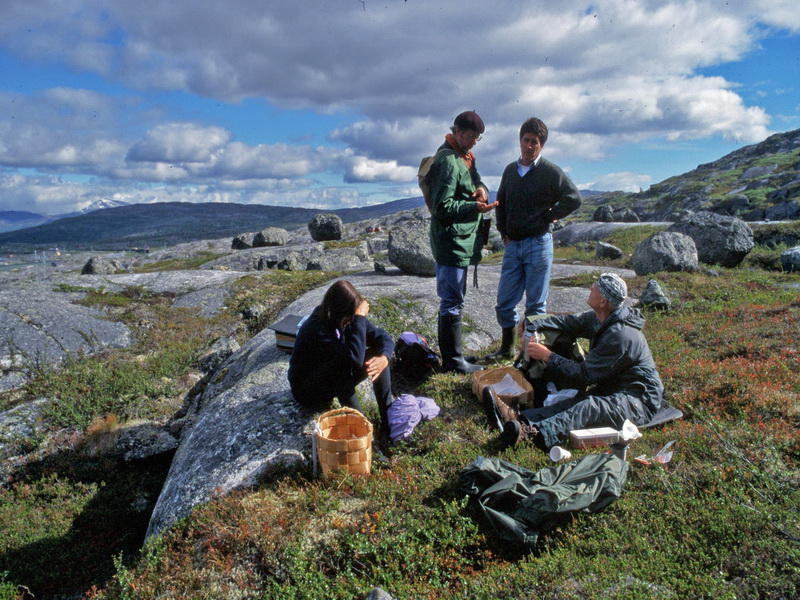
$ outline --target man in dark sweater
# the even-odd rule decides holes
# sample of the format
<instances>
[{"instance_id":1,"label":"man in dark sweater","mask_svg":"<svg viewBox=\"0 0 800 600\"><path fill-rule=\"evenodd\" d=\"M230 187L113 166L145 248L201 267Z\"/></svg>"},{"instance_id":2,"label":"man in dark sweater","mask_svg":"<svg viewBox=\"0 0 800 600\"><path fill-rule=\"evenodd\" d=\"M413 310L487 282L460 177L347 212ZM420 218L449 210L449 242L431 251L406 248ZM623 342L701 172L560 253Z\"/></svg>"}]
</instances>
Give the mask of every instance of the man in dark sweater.
<instances>
[{"instance_id":1,"label":"man in dark sweater","mask_svg":"<svg viewBox=\"0 0 800 600\"><path fill-rule=\"evenodd\" d=\"M489 357L497 359L511 358L514 349L516 327L521 319L515 308L525 292L526 298L525 317L545 313L553 253L552 224L570 214L581 205L580 192L559 167L539 156L548 136L548 129L542 121L532 117L523 123L520 130L520 158L505 168L497 194L497 227L506 245L497 296L496 315L502 330L501 348Z\"/></svg>"}]
</instances>

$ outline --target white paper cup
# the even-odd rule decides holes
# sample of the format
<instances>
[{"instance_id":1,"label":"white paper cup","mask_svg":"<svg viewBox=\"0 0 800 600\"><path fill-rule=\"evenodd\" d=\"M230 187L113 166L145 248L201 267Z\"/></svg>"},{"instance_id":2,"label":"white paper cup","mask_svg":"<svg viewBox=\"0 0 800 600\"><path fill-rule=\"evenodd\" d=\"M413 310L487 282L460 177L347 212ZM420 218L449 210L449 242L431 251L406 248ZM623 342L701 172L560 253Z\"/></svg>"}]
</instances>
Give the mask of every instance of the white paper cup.
<instances>
[{"instance_id":1,"label":"white paper cup","mask_svg":"<svg viewBox=\"0 0 800 600\"><path fill-rule=\"evenodd\" d=\"M550 449L549 455L552 461L557 462L571 458L571 452L559 446L555 446Z\"/></svg>"}]
</instances>

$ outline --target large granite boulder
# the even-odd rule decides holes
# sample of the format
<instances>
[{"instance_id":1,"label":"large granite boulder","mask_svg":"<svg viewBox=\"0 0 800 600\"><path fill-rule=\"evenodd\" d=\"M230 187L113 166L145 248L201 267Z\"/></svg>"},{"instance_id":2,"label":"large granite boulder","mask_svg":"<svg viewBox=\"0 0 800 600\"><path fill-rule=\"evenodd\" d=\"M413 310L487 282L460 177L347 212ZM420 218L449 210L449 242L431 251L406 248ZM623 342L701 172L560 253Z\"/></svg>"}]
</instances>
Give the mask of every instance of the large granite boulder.
<instances>
[{"instance_id":1,"label":"large granite boulder","mask_svg":"<svg viewBox=\"0 0 800 600\"><path fill-rule=\"evenodd\" d=\"M598 241L595 247L595 254L598 259L605 259L614 260L622 257L623 253L621 249L609 243Z\"/></svg>"},{"instance_id":2,"label":"large granite boulder","mask_svg":"<svg viewBox=\"0 0 800 600\"><path fill-rule=\"evenodd\" d=\"M693 241L689 236L675 232L658 232L641 241L637 246L632 257L632 266L638 276L665 271L669 272L690 271L695 271L698 266L697 250Z\"/></svg>"},{"instance_id":3,"label":"large granite boulder","mask_svg":"<svg viewBox=\"0 0 800 600\"><path fill-rule=\"evenodd\" d=\"M637 213L627 207L619 212L616 218L617 221L628 223L637 223L641 221Z\"/></svg>"},{"instance_id":4,"label":"large granite boulder","mask_svg":"<svg viewBox=\"0 0 800 600\"><path fill-rule=\"evenodd\" d=\"M797 246L781 253L781 261L783 272L800 272L800 246Z\"/></svg>"},{"instance_id":5,"label":"large granite boulder","mask_svg":"<svg viewBox=\"0 0 800 600\"><path fill-rule=\"evenodd\" d=\"M428 224L423 221L411 221L397 226L390 232L388 247L388 256L391 263L407 274L422 276L435 276L435 263L430 244Z\"/></svg>"},{"instance_id":6,"label":"large granite boulder","mask_svg":"<svg viewBox=\"0 0 800 600\"><path fill-rule=\"evenodd\" d=\"M783 185L779 188L769 193L767 197L767 200L774 203L780 203L785 202L800 196L800 178L791 181Z\"/></svg>"},{"instance_id":7,"label":"large granite boulder","mask_svg":"<svg viewBox=\"0 0 800 600\"><path fill-rule=\"evenodd\" d=\"M333 213L321 213L314 216L314 218L309 222L308 227L312 239L316 241L334 241L342 239L344 229L342 221L340 217Z\"/></svg>"},{"instance_id":8,"label":"large granite boulder","mask_svg":"<svg viewBox=\"0 0 800 600\"><path fill-rule=\"evenodd\" d=\"M270 227L256 233L253 238L253 247L260 247L283 246L288 243L289 236L288 231L282 228Z\"/></svg>"},{"instance_id":9,"label":"large granite boulder","mask_svg":"<svg viewBox=\"0 0 800 600\"><path fill-rule=\"evenodd\" d=\"M86 275L104 275L113 274L118 272L124 270L122 265L118 260L95 256L90 258L82 267L81 274Z\"/></svg>"},{"instance_id":10,"label":"large granite boulder","mask_svg":"<svg viewBox=\"0 0 800 600\"><path fill-rule=\"evenodd\" d=\"M249 249L253 247L254 240L255 234L251 233L243 233L234 237L231 243L231 249L240 250Z\"/></svg>"},{"instance_id":11,"label":"large granite boulder","mask_svg":"<svg viewBox=\"0 0 800 600\"><path fill-rule=\"evenodd\" d=\"M702 211L695 213L686 213L666 231L685 234L692 238L696 247L698 260L707 264L716 264L730 268L738 266L754 246L753 233L750 227L740 219L707 211Z\"/></svg>"},{"instance_id":12,"label":"large granite boulder","mask_svg":"<svg viewBox=\"0 0 800 600\"><path fill-rule=\"evenodd\" d=\"M602 205L598 206L593 215L593 221L600 222L614 222L614 211L612 206L608 205Z\"/></svg>"},{"instance_id":13,"label":"large granite boulder","mask_svg":"<svg viewBox=\"0 0 800 600\"><path fill-rule=\"evenodd\" d=\"M800 219L800 202L793 200L792 201L782 202L766 209L765 212L765 218L770 221L791 220L795 220Z\"/></svg>"},{"instance_id":14,"label":"large granite boulder","mask_svg":"<svg viewBox=\"0 0 800 600\"><path fill-rule=\"evenodd\" d=\"M192 424L186 428L148 525L147 538L157 534L188 514L193 507L211 499L215 493L225 493L238 488L248 487L283 471L298 468L304 461L309 448L309 438L303 435L304 422L287 386L288 355L277 349L274 342L274 332L266 328L225 361L188 416Z\"/></svg>"}]
</instances>

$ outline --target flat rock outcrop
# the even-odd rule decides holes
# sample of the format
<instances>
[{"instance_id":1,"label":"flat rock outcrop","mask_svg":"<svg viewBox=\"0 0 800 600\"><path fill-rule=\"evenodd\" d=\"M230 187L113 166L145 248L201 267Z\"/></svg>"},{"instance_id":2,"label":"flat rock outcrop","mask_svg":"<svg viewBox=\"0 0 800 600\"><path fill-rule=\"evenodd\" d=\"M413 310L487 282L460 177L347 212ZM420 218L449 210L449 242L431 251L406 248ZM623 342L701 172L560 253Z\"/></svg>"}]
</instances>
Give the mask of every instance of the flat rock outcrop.
<instances>
[{"instance_id":1,"label":"flat rock outcrop","mask_svg":"<svg viewBox=\"0 0 800 600\"><path fill-rule=\"evenodd\" d=\"M58 365L69 356L76 356L80 353L90 354L105 348L125 347L131 343L132 333L126 325L108 320L104 312L98 309L74 304L74 300L83 295L79 292L53 291L53 283L46 281L35 281L27 285L2 286L0 290L0 329L5 333L0 339L0 392L24 385L28 378L30 369L38 365Z\"/></svg>"},{"instance_id":2,"label":"flat rock outcrop","mask_svg":"<svg viewBox=\"0 0 800 600\"><path fill-rule=\"evenodd\" d=\"M582 242L593 242L602 241L615 231L622 229L634 227L649 226L661 227L665 228L671 225L671 222L626 223L616 222L611 223L593 222L572 222L553 233L554 242L558 245L565 246L572 246Z\"/></svg>"},{"instance_id":3,"label":"flat rock outcrop","mask_svg":"<svg viewBox=\"0 0 800 600\"><path fill-rule=\"evenodd\" d=\"M176 295L172 306L198 308L201 315L209 317L215 315L224 307L228 297L228 285L245 274L240 272L199 271L168 271L155 273L100 275L53 274L39 278L31 277L8 282L0 288L0 329L6 333L0 340L0 391L21 387L27 381L31 364L59 365L67 356L76 356L80 353L88 355L104 349L128 347L133 340L133 332L125 324L109 320L107 314L100 309L77 304L86 294L86 289L103 289L108 292L121 291L129 287L142 287L154 293L170 292Z\"/></svg>"},{"instance_id":4,"label":"flat rock outcrop","mask_svg":"<svg viewBox=\"0 0 800 600\"><path fill-rule=\"evenodd\" d=\"M266 247L245 248L235 253L224 256L208 262L201 268L213 270L261 271L274 269L296 271L301 270L350 271L360 271L370 267L372 263L369 244L365 241L347 243L339 246L316 242Z\"/></svg>"}]
</instances>

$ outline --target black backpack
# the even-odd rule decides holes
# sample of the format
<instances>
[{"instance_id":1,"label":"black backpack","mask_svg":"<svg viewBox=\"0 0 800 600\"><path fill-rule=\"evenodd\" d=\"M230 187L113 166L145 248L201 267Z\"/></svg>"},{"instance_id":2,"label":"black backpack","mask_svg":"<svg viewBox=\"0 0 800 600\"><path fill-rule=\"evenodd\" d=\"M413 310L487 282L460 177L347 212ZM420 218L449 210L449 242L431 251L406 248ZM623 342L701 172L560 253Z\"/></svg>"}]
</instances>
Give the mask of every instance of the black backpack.
<instances>
[{"instance_id":1,"label":"black backpack","mask_svg":"<svg viewBox=\"0 0 800 600\"><path fill-rule=\"evenodd\" d=\"M424 336L411 332L403 332L396 342L394 351L395 363L394 368L407 377L419 377L432 373L439 369L441 365L439 355L430 346Z\"/></svg>"}]
</instances>

